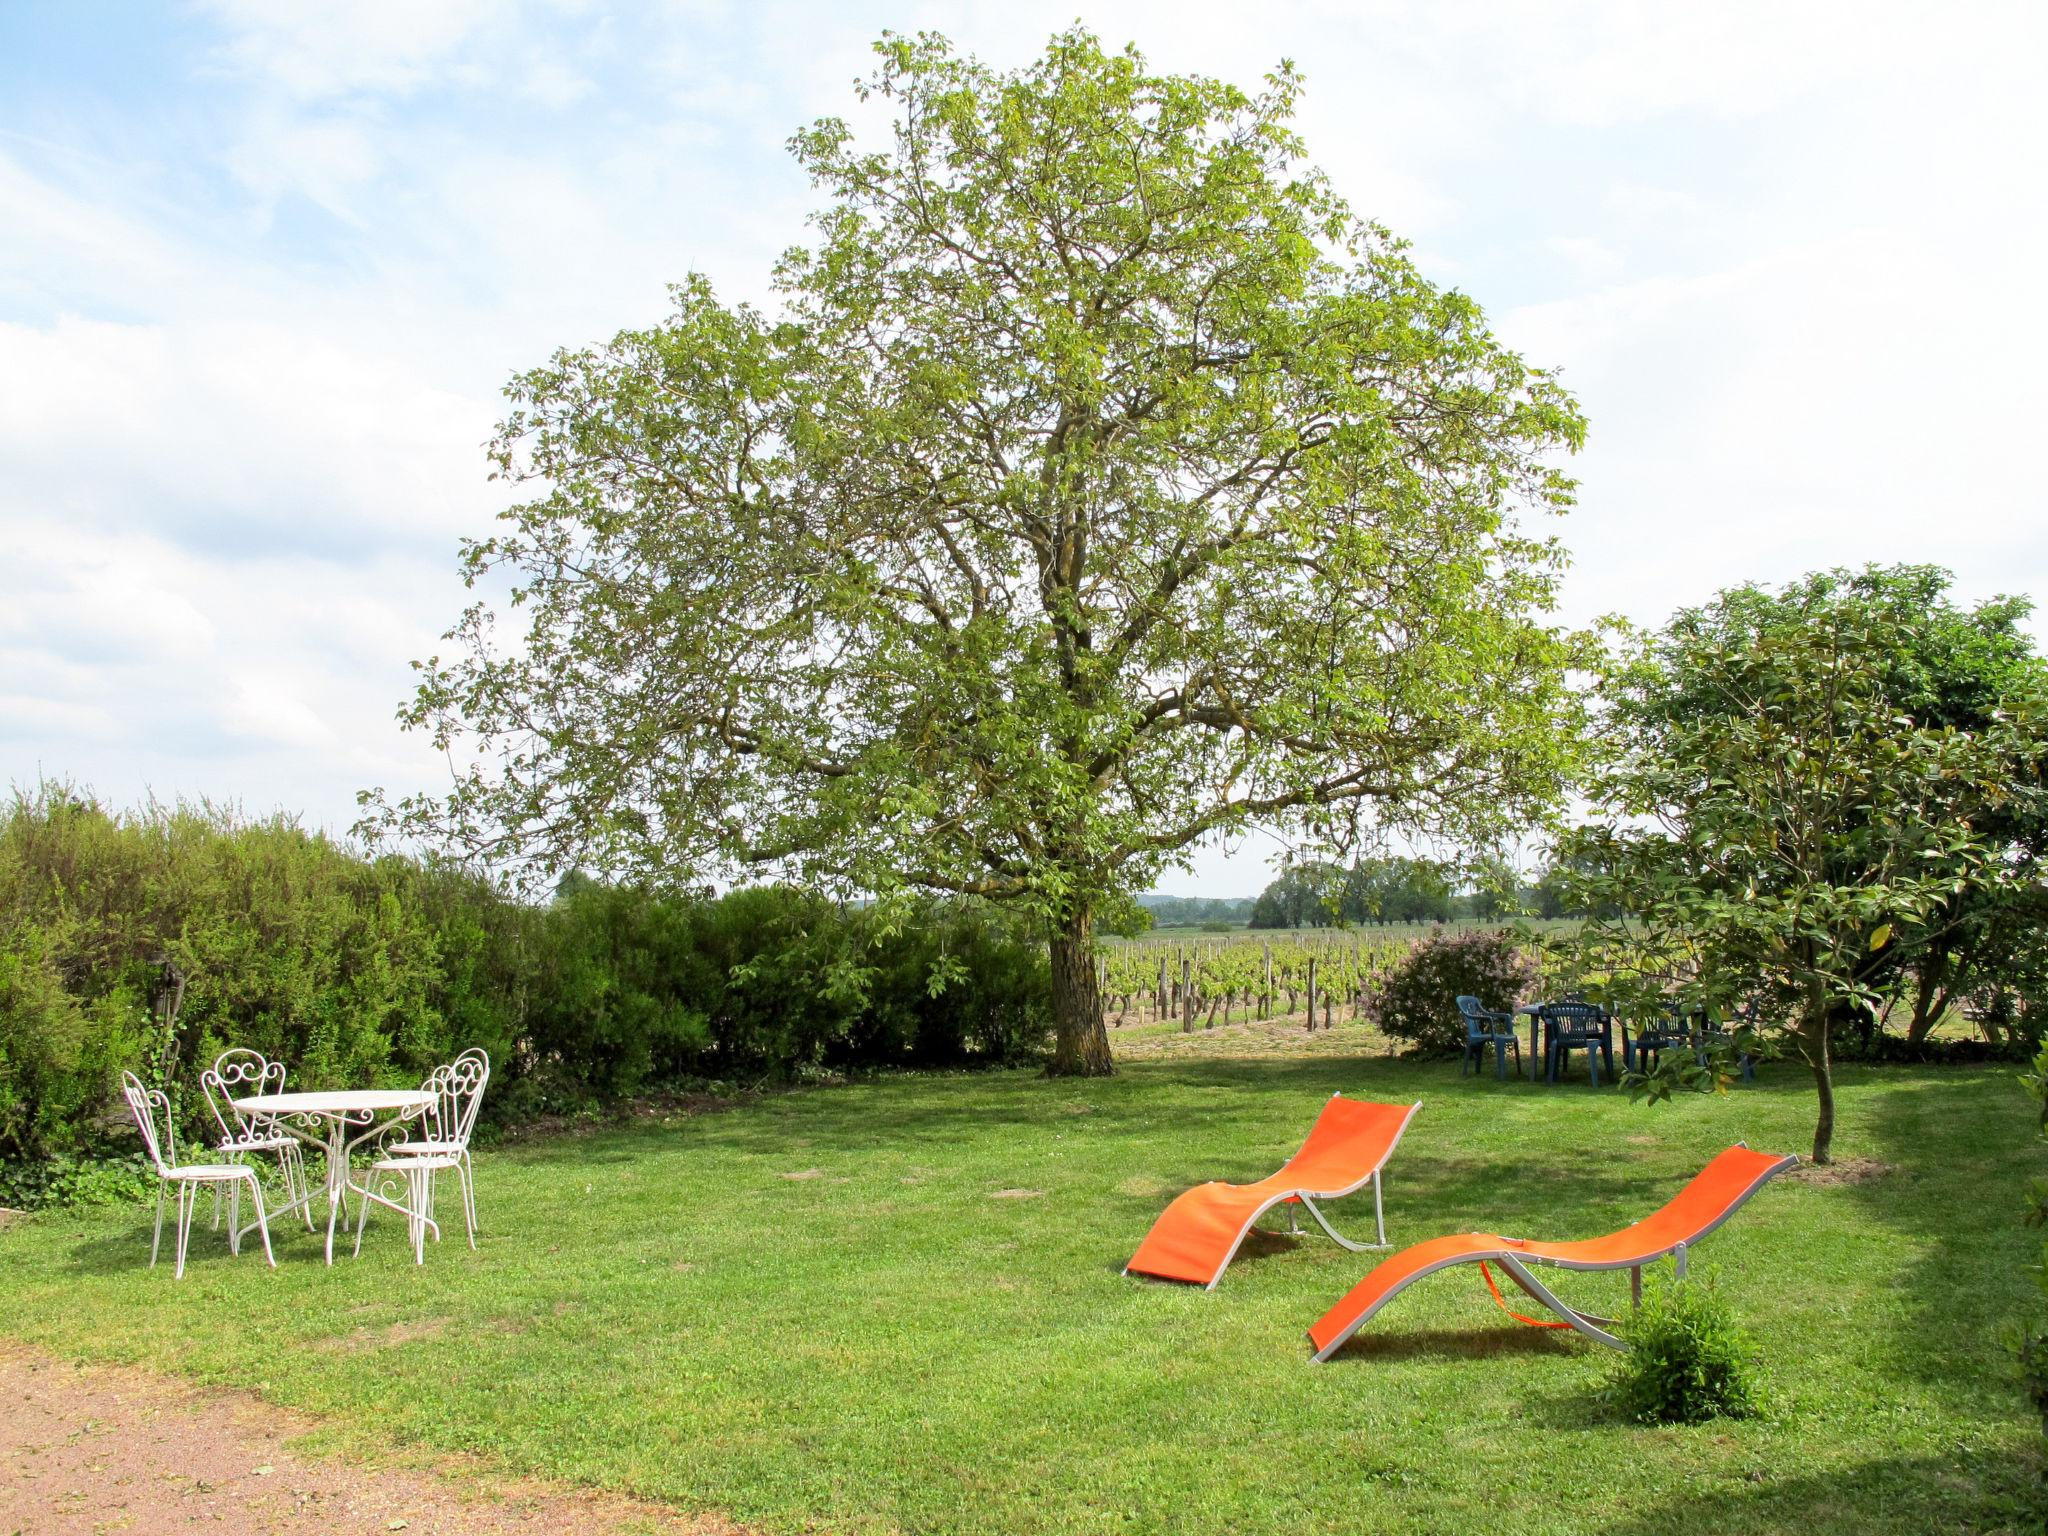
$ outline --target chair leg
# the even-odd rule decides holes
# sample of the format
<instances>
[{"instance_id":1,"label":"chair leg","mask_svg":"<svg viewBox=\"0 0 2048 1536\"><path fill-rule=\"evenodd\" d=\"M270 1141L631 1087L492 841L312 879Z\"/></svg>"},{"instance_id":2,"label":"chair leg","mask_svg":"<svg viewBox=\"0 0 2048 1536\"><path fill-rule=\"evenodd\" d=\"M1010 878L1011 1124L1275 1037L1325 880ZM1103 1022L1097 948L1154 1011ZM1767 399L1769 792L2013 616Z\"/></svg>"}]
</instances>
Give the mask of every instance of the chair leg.
<instances>
[{"instance_id":1,"label":"chair leg","mask_svg":"<svg viewBox=\"0 0 2048 1536\"><path fill-rule=\"evenodd\" d=\"M197 1187L188 1181L180 1181L178 1221L176 1237L174 1279L181 1279L184 1271L189 1243L190 1227L197 1201Z\"/></svg>"},{"instance_id":2,"label":"chair leg","mask_svg":"<svg viewBox=\"0 0 2048 1536\"><path fill-rule=\"evenodd\" d=\"M465 1205L465 1214L471 1249L476 1249L477 1225L473 1176L473 1166L466 1148L459 1154L458 1168Z\"/></svg>"},{"instance_id":3,"label":"chair leg","mask_svg":"<svg viewBox=\"0 0 2048 1536\"><path fill-rule=\"evenodd\" d=\"M1623 1350L1627 1348L1624 1342L1596 1325L1603 1322L1612 1324L1612 1320L1577 1311L1560 1300L1512 1255L1502 1254L1500 1260L1503 1270L1510 1274L1525 1292L1553 1311L1577 1331L1614 1349Z\"/></svg>"},{"instance_id":4,"label":"chair leg","mask_svg":"<svg viewBox=\"0 0 2048 1536\"><path fill-rule=\"evenodd\" d=\"M228 1185L228 1242L231 1255L238 1255L241 1234L240 1213L240 1203L242 1180L238 1178ZM218 1185L216 1185L216 1203L218 1203Z\"/></svg>"},{"instance_id":5,"label":"chair leg","mask_svg":"<svg viewBox=\"0 0 2048 1536\"><path fill-rule=\"evenodd\" d=\"M431 1173L422 1169L412 1169L408 1176L413 1211L412 1234L416 1265L423 1265L425 1240L426 1206L431 1190Z\"/></svg>"},{"instance_id":6,"label":"chair leg","mask_svg":"<svg viewBox=\"0 0 2048 1536\"><path fill-rule=\"evenodd\" d=\"M154 1267L158 1260L163 1222L163 1203L164 1181L160 1178L156 1196L154 1229L150 1262L150 1267Z\"/></svg>"},{"instance_id":7,"label":"chair leg","mask_svg":"<svg viewBox=\"0 0 2048 1536\"><path fill-rule=\"evenodd\" d=\"M1375 1244L1353 1241L1337 1231L1311 1196L1303 1195L1299 1197L1302 1208L1308 1212L1328 1237L1350 1252L1364 1252L1385 1247L1383 1211L1381 1207L1378 1183L1375 1178L1375 1213L1381 1239Z\"/></svg>"},{"instance_id":8,"label":"chair leg","mask_svg":"<svg viewBox=\"0 0 2048 1536\"><path fill-rule=\"evenodd\" d=\"M267 1226L267 1215L263 1199L260 1180L255 1171L251 1168L249 1178L259 1231L262 1237L267 1262L271 1268L276 1269L276 1263Z\"/></svg>"}]
</instances>

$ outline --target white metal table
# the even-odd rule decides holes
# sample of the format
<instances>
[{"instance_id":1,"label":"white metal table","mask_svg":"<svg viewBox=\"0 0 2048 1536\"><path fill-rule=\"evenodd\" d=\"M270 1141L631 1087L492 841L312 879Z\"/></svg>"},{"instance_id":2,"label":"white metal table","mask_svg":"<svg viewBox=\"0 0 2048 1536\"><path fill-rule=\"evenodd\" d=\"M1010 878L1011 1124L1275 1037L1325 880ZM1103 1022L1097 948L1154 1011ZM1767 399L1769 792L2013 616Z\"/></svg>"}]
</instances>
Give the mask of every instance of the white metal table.
<instances>
[{"instance_id":1,"label":"white metal table","mask_svg":"<svg viewBox=\"0 0 2048 1536\"><path fill-rule=\"evenodd\" d=\"M350 1158L355 1147L425 1110L434 1100L430 1091L416 1090L357 1090L294 1092L255 1095L234 1100L235 1108L251 1116L262 1117L307 1144L324 1150L328 1209L325 1259L331 1266L336 1219L350 1188L367 1197L370 1191L350 1178ZM310 1188L302 1202L296 1202L277 1214L286 1214L314 1198Z\"/></svg>"}]
</instances>

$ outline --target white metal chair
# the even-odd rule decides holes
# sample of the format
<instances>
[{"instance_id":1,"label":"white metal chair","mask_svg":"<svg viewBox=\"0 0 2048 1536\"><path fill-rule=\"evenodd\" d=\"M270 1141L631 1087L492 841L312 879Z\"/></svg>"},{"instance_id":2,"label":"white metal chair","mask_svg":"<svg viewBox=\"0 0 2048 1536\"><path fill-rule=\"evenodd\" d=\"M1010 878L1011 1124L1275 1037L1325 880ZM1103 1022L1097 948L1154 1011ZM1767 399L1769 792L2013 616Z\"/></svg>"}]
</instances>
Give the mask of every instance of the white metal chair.
<instances>
[{"instance_id":1,"label":"white metal chair","mask_svg":"<svg viewBox=\"0 0 2048 1536\"><path fill-rule=\"evenodd\" d=\"M430 1229L438 1242L441 1231L433 1216L435 1174L451 1170L457 1174L470 1247L475 1248L477 1230L473 1170L468 1144L490 1070L488 1054L474 1047L461 1053L454 1061L435 1069L421 1086L435 1097L420 1122L424 1135L387 1143L369 1171L374 1179L405 1179L404 1203L375 1192L366 1193L361 1203L355 1251L358 1255L371 1203L384 1204L406 1215L416 1263L423 1263L425 1235Z\"/></svg>"},{"instance_id":2,"label":"white metal chair","mask_svg":"<svg viewBox=\"0 0 2048 1536\"><path fill-rule=\"evenodd\" d=\"M219 1136L215 1146L227 1162L240 1162L252 1154L275 1156L286 1188L289 1209L300 1209L309 1231L314 1229L306 1175L299 1140L280 1130L268 1117L246 1115L232 1103L237 1097L283 1092L287 1073L282 1062L270 1061L254 1050L235 1048L222 1053L199 1080ZM229 1187L229 1221L238 1224L239 1183ZM214 1221L219 1220L219 1192L216 1186Z\"/></svg>"},{"instance_id":3,"label":"white metal chair","mask_svg":"<svg viewBox=\"0 0 2048 1536\"><path fill-rule=\"evenodd\" d=\"M161 1091L146 1088L132 1072L123 1072L123 1091L159 1179L150 1266L159 1258L165 1185L175 1185L179 1197L175 1238L175 1278L183 1278L193 1211L202 1185L227 1186L238 1192L244 1182L250 1188L268 1263L275 1268L258 1170L242 1162L178 1165L169 1101ZM239 1254L240 1230L231 1218L228 1235L230 1252Z\"/></svg>"}]
</instances>

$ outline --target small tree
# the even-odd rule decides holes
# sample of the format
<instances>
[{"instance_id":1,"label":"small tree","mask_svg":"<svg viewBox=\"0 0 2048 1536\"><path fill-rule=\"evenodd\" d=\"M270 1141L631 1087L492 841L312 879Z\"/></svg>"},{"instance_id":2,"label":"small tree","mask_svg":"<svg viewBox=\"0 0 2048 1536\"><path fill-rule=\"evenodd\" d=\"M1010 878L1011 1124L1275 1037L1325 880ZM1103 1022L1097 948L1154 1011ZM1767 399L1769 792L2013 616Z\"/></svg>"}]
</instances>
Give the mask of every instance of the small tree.
<instances>
[{"instance_id":1,"label":"small tree","mask_svg":"<svg viewBox=\"0 0 2048 1536\"><path fill-rule=\"evenodd\" d=\"M1946 605L1908 570L1814 575L1776 594L1742 586L1624 646L1603 680L1606 752L1588 789L1598 822L1567 839L1559 862L1571 899L1595 914L1571 943L1583 965L1610 973L1625 993L1630 971L1701 1006L1753 1002L1765 1023L1782 1023L1813 1075L1820 1103L1812 1157L1829 1162L1834 1120L1832 1033L1845 1014L1874 1006L1883 974L1927 955L1951 935L1962 913L2038 886L2035 853L2002 835L2017 806L2040 797L2045 709L2036 678L2027 673L1969 729L1944 720L1898 659L1929 647L1929 631L1955 618Z\"/></svg>"},{"instance_id":2,"label":"small tree","mask_svg":"<svg viewBox=\"0 0 2048 1536\"><path fill-rule=\"evenodd\" d=\"M940 37L884 38L863 95L894 107L894 143L874 150L829 118L795 136L793 152L826 196L815 249L790 251L775 271L780 314L723 306L698 276L677 287L669 320L522 375L493 452L501 475L536 492L463 557L469 578L509 577L525 643L502 649L482 602L449 634L459 654L427 661L404 722L477 754L450 794L370 810L365 829L419 832L495 860L592 867L661 883L732 865L839 890L967 892L1031 911L1051 937L1058 1073L1109 1072L1092 949L1097 919L1203 839L1263 824L1307 846L1351 837L1361 818L1486 841L1556 799L1573 739L1568 640L1543 624L1558 566L1553 545L1518 532L1517 515L1569 504L1552 456L1581 442L1584 424L1556 383L1495 343L1472 301L1426 282L1386 232L1353 217L1288 128L1301 81L1285 64L1256 96L1210 79L1158 75L1075 28L1026 69L1003 74L954 55Z\"/></svg>"}]
</instances>

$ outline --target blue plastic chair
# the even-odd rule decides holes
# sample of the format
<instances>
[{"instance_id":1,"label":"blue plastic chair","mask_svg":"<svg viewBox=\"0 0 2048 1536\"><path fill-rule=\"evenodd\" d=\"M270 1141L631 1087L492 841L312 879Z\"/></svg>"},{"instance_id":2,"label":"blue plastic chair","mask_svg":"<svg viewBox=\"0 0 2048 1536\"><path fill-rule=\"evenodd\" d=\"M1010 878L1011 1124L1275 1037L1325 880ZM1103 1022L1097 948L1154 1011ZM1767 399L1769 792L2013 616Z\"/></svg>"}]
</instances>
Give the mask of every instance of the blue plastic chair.
<instances>
[{"instance_id":1,"label":"blue plastic chair","mask_svg":"<svg viewBox=\"0 0 2048 1536\"><path fill-rule=\"evenodd\" d=\"M1605 1058L1609 1074L1613 1075L1612 1019L1603 1006L1590 1002L1572 1001L1544 1005L1540 1011L1545 1035L1546 1080L1557 1083L1559 1068L1569 1051L1580 1048L1586 1051L1593 1086L1599 1087L1601 1057Z\"/></svg>"},{"instance_id":2,"label":"blue plastic chair","mask_svg":"<svg viewBox=\"0 0 2048 1536\"><path fill-rule=\"evenodd\" d=\"M1632 1035L1623 1027L1624 1066L1631 1071L1651 1071L1666 1049L1697 1049L1696 1035L1704 1030L1704 1014L1687 1015L1678 1004L1666 1001L1660 1014L1653 1022L1639 1026Z\"/></svg>"},{"instance_id":3,"label":"blue plastic chair","mask_svg":"<svg viewBox=\"0 0 2048 1536\"><path fill-rule=\"evenodd\" d=\"M1513 1026L1513 1013L1487 1010L1475 996L1459 995L1455 1002L1467 1028L1461 1065L1461 1077L1478 1070L1488 1046L1493 1048L1496 1058L1498 1077L1505 1079L1507 1051L1513 1049L1517 1077L1521 1072L1519 1040Z\"/></svg>"}]
</instances>

